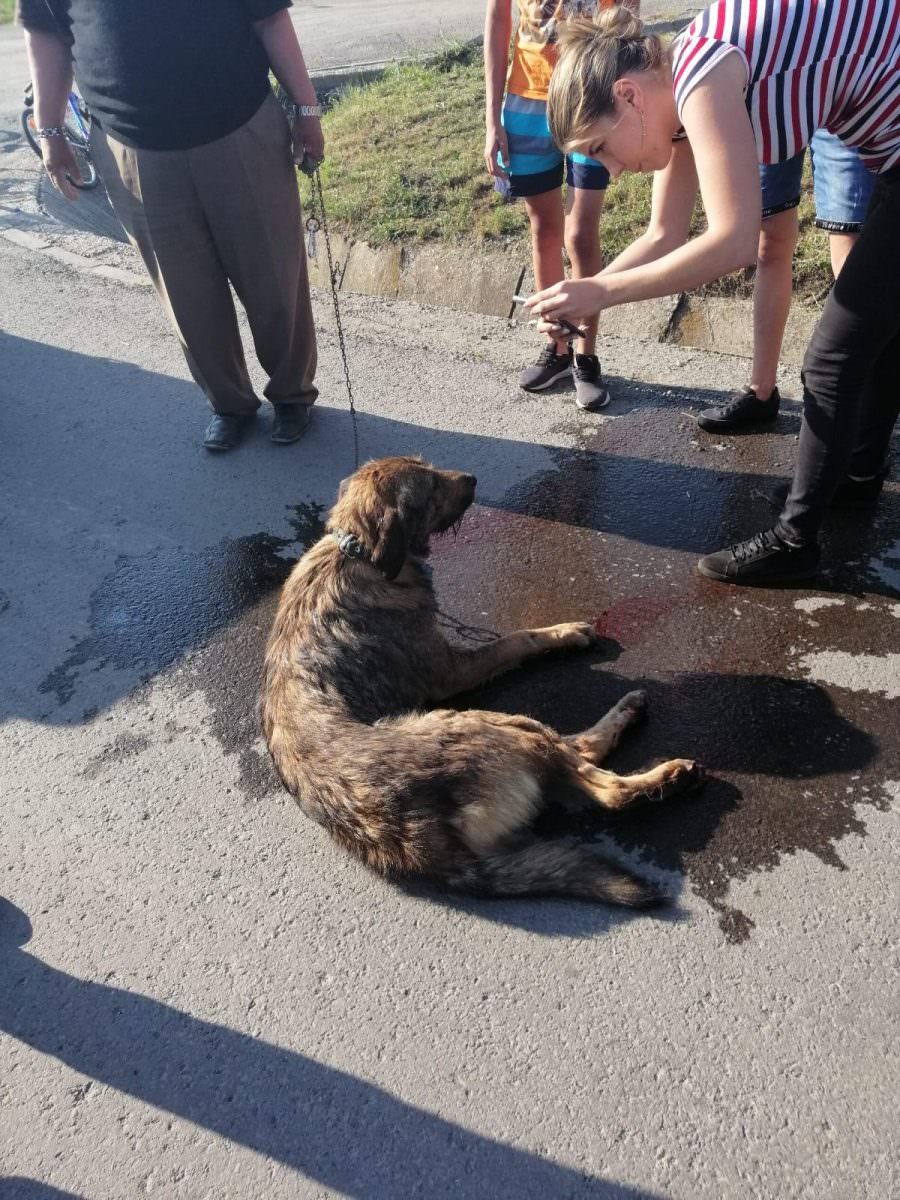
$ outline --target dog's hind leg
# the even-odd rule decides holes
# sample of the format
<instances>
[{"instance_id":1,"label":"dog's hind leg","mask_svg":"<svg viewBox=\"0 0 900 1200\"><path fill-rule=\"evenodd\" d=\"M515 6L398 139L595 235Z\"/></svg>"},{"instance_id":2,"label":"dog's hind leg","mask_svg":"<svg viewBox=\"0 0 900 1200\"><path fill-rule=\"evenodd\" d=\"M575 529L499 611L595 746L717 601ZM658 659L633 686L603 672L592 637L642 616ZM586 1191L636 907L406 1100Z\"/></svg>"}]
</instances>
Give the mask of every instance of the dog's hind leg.
<instances>
[{"instance_id":1,"label":"dog's hind leg","mask_svg":"<svg viewBox=\"0 0 900 1200\"><path fill-rule=\"evenodd\" d=\"M665 898L647 882L602 859L587 846L559 841L544 842L535 840L523 846L478 858L448 881L457 889L483 895L507 896L548 894L574 896L584 899L634 907L651 907L664 902Z\"/></svg>"},{"instance_id":2,"label":"dog's hind leg","mask_svg":"<svg viewBox=\"0 0 900 1200\"><path fill-rule=\"evenodd\" d=\"M629 727L643 718L646 711L647 694L642 691L632 691L626 695L598 721L588 729L563 739L593 765L598 765L615 749L624 733Z\"/></svg>"},{"instance_id":3,"label":"dog's hind leg","mask_svg":"<svg viewBox=\"0 0 900 1200\"><path fill-rule=\"evenodd\" d=\"M474 688L496 676L521 664L528 659L551 651L572 648L586 649L597 642L597 635L592 625L582 622L572 622L534 630L522 630L503 636L495 641L472 650L460 650L456 652L450 669L434 699L440 700Z\"/></svg>"},{"instance_id":4,"label":"dog's hind leg","mask_svg":"<svg viewBox=\"0 0 900 1200\"><path fill-rule=\"evenodd\" d=\"M565 764L569 780L605 809L621 809L641 801L662 801L702 781L703 773L698 763L683 759L670 760L644 772L626 776L621 776L595 766L584 758L575 756Z\"/></svg>"}]
</instances>

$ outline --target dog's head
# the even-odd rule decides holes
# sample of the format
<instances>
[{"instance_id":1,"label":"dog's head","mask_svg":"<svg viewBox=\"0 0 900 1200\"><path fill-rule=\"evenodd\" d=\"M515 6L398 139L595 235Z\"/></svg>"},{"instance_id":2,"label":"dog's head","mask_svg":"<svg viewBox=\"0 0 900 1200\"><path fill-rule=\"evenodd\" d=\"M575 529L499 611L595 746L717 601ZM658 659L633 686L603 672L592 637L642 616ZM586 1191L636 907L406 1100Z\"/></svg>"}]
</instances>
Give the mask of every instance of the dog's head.
<instances>
[{"instance_id":1,"label":"dog's head","mask_svg":"<svg viewBox=\"0 0 900 1200\"><path fill-rule=\"evenodd\" d=\"M438 470L417 457L390 457L369 462L341 483L337 502L329 515L326 530L339 529L355 536L363 546L372 564L390 581L397 577L408 554L423 557L428 554L431 535L446 531L459 522L474 499L476 477L460 472Z\"/></svg>"}]
</instances>

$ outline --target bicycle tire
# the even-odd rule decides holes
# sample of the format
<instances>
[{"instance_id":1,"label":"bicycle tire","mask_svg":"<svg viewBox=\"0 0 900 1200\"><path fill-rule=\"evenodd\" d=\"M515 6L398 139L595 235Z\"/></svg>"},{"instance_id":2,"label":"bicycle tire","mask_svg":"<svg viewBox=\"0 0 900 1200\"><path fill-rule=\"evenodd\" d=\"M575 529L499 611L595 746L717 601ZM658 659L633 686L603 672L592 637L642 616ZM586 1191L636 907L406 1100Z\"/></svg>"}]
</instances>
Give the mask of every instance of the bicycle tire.
<instances>
[{"instance_id":1,"label":"bicycle tire","mask_svg":"<svg viewBox=\"0 0 900 1200\"><path fill-rule=\"evenodd\" d=\"M71 117L67 116L65 126L67 140L76 158L81 176L81 181L69 180L77 190L91 190L99 184L99 176L91 156L89 147ZM21 125L27 141L36 155L43 161L43 156L39 141L34 134L36 126L33 109L25 109L21 117Z\"/></svg>"},{"instance_id":2,"label":"bicycle tire","mask_svg":"<svg viewBox=\"0 0 900 1200\"><path fill-rule=\"evenodd\" d=\"M43 160L42 152L38 141L33 131L36 127L33 108L26 108L21 115L21 123L23 131L27 141L31 148L38 157Z\"/></svg>"}]
</instances>

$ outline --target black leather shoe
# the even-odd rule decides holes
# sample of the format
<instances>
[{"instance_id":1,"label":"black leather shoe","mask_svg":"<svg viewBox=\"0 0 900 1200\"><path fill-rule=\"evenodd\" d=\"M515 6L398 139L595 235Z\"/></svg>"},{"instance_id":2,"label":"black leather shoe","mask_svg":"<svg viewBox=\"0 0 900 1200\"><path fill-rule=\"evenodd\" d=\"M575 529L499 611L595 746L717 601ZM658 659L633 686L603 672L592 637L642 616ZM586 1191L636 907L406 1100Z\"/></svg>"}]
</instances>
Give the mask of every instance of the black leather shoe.
<instances>
[{"instance_id":1,"label":"black leather shoe","mask_svg":"<svg viewBox=\"0 0 900 1200\"><path fill-rule=\"evenodd\" d=\"M767 401L761 401L752 388L746 387L742 391L732 394L723 405L713 407L702 411L697 418L699 427L713 433L735 432L748 427L758 427L775 421L779 412L780 395L776 387Z\"/></svg>"},{"instance_id":2,"label":"black leather shoe","mask_svg":"<svg viewBox=\"0 0 900 1200\"><path fill-rule=\"evenodd\" d=\"M298 440L308 430L310 423L310 406L295 404L274 404L275 415L271 433L271 441L276 444L290 444Z\"/></svg>"},{"instance_id":3,"label":"black leather shoe","mask_svg":"<svg viewBox=\"0 0 900 1200\"><path fill-rule=\"evenodd\" d=\"M773 528L755 535L751 538L703 558L697 564L698 571L709 579L741 585L767 586L800 582L813 578L818 571L820 553L817 543L796 547L783 541Z\"/></svg>"},{"instance_id":4,"label":"black leather shoe","mask_svg":"<svg viewBox=\"0 0 900 1200\"><path fill-rule=\"evenodd\" d=\"M231 450L239 444L248 428L255 418L255 413L244 416L216 413L208 426L204 437L203 446L210 451L224 451Z\"/></svg>"}]
</instances>

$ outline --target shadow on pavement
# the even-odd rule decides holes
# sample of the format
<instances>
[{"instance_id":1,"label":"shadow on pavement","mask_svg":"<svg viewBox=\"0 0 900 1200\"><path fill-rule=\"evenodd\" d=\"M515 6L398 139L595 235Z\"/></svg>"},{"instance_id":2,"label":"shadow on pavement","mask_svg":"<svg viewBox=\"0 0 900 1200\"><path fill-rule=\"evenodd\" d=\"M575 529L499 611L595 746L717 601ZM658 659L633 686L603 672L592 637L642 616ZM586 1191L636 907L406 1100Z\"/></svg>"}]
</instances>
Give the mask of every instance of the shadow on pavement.
<instances>
[{"instance_id":1,"label":"shadow on pavement","mask_svg":"<svg viewBox=\"0 0 900 1200\"><path fill-rule=\"evenodd\" d=\"M189 403L201 429L203 408L198 389L183 380L148 372L128 363L95 358L0 334L0 352L11 398L3 417L10 524L15 534L16 509L43 535L7 552L7 577L14 582L18 566L46 559L41 587L65 590L67 574L55 557L102 528L106 542L120 540L124 553L90 598L90 630L85 637L80 614L73 613L74 645L57 664L49 665L37 693L1 704L0 714L65 724L92 716L207 641L280 585L294 556L320 534L323 504L295 504L298 493L314 489L329 502L346 467L346 413L321 406L312 432L296 452L272 451L260 433L225 462L205 454L173 424ZM587 529L652 548L694 553L762 523L738 496L764 490L771 477L591 450L567 450L428 428L362 413L362 445L369 456L419 450L440 465L467 468L488 477L482 491L490 489L491 464L502 460L506 474L524 481L479 503L506 523L498 535L508 556L534 540L534 527ZM228 538L229 506L239 503L243 488L252 488L283 528L283 513L293 513L294 536L278 537L264 531L249 537ZM854 555L876 554L900 536L900 496L885 496L879 521L853 525ZM114 502L117 526L143 521L151 509L169 545L141 556L124 554L128 537L108 528ZM221 503L221 538L213 537L199 550L190 540L193 513ZM840 584L850 592L900 593L878 577L859 572ZM15 679L20 642L8 646ZM20 650L32 661L35 646L25 641ZM14 380L28 402L15 404ZM343 462L332 468L338 444ZM555 470L539 469L551 456ZM585 563L573 558L572 567L584 571Z\"/></svg>"},{"instance_id":2,"label":"shadow on pavement","mask_svg":"<svg viewBox=\"0 0 900 1200\"><path fill-rule=\"evenodd\" d=\"M19 909L0 897L0 1029L13 1038L95 1080L283 1164L322 1185L361 1200L424 1196L432 1200L483 1197L487 1200L594 1196L598 1200L652 1200L649 1194L572 1169L482 1135L405 1102L377 1086L295 1052L194 1017L145 996L69 976L20 949L32 936L28 917ZM43 1195L25 1190L23 1197Z\"/></svg>"},{"instance_id":3,"label":"shadow on pavement","mask_svg":"<svg viewBox=\"0 0 900 1200\"><path fill-rule=\"evenodd\" d=\"M0 1176L0 1196L5 1200L83 1200L80 1196L75 1193L64 1191L39 1181L18 1176Z\"/></svg>"}]
</instances>

